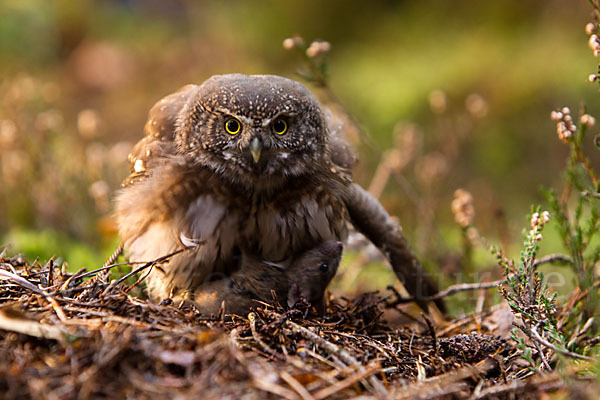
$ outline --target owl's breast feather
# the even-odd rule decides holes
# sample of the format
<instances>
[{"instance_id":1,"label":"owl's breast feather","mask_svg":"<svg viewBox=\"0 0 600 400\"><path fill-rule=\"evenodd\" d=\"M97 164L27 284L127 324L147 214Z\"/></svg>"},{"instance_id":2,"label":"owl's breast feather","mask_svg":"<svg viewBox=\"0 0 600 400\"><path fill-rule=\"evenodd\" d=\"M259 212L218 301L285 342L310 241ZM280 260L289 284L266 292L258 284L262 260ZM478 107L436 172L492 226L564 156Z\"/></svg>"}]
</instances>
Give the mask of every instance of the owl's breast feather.
<instances>
[{"instance_id":1,"label":"owl's breast feather","mask_svg":"<svg viewBox=\"0 0 600 400\"><path fill-rule=\"evenodd\" d=\"M320 243L330 240L344 240L347 235L347 212L344 204L340 198L328 195L324 190L317 190L298 194L294 201L279 199L258 204L247 217L241 221L243 234L253 250L257 252L266 260L272 262L277 262L287 259Z\"/></svg>"}]
</instances>

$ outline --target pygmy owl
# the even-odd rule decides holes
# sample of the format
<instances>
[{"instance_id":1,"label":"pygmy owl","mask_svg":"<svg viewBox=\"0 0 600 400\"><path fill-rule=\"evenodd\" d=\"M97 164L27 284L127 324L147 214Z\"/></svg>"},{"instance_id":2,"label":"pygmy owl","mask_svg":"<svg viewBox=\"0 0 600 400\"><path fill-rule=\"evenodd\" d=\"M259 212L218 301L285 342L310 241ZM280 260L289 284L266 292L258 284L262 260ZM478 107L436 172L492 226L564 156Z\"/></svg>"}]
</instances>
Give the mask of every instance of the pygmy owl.
<instances>
[{"instance_id":1,"label":"pygmy owl","mask_svg":"<svg viewBox=\"0 0 600 400\"><path fill-rule=\"evenodd\" d=\"M144 137L135 146L130 157L132 173L116 197L116 217L125 249L131 261L149 261L184 247L188 248L151 272L147 282L151 298L156 300L197 290L202 284L230 276L240 268L241 254L253 255L265 262L287 267L295 255L305 252L326 241L344 241L350 222L380 248L407 289L417 298L437 293L436 286L426 277L404 238L400 226L393 221L377 200L352 181L350 169L354 162L354 155L343 137L343 126L334 122L306 87L299 83L279 76L231 74L211 77L200 85L189 85L159 101L150 110Z\"/></svg>"}]
</instances>

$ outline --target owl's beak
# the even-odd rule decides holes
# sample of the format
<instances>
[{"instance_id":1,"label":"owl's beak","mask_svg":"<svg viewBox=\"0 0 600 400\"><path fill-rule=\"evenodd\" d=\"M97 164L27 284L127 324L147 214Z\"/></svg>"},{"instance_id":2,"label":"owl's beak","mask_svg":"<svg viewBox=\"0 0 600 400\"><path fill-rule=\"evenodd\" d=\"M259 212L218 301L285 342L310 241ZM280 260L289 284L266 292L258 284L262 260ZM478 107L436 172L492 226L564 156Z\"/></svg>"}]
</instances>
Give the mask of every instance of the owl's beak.
<instances>
[{"instance_id":1,"label":"owl's beak","mask_svg":"<svg viewBox=\"0 0 600 400\"><path fill-rule=\"evenodd\" d=\"M249 147L254 163L256 164L259 162L261 154L262 148L262 144L259 138L255 137L251 142Z\"/></svg>"}]
</instances>

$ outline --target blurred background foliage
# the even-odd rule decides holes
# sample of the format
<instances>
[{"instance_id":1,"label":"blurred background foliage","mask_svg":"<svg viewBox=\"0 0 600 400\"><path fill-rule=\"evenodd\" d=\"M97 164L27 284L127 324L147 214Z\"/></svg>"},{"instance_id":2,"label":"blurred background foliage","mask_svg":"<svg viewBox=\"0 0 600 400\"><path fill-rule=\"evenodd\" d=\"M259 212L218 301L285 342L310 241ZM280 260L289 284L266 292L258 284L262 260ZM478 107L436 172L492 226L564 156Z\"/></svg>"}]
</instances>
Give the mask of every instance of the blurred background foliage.
<instances>
[{"instance_id":1,"label":"blurred background foliage","mask_svg":"<svg viewBox=\"0 0 600 400\"><path fill-rule=\"evenodd\" d=\"M367 187L378 184L384 206L401 220L407 236L429 268L445 275L479 273L478 281L486 272L492 280L500 275L487 251L475 249L473 265L485 267L475 271L465 264L460 226L454 222L450 206L456 188L463 188L472 193L476 210L475 225L492 242L519 249L530 204L543 202L539 186L558 187L569 149L557 140L550 111L566 105L577 111L583 101L592 116L600 105L597 87L587 81L588 74L595 72L596 62L587 47L584 27L592 10L586 1L547 0L383 1L358 2L305 0L301 2L264 1L106 0L3 0L0 4L0 243L10 244L10 253L23 252L28 258L62 256L74 268L99 266L118 243L110 216L112 196L128 172L127 153L141 136L147 112L157 100L188 83L200 83L211 75L235 72L277 74L297 79L301 58L282 47L282 40L297 33L308 41L321 38L333 44L327 62L330 88L363 130L357 145L362 160L355 172L356 180ZM337 285L348 290L363 290L385 287L394 278L379 262L352 271L358 255L350 253ZM405 157L395 164L389 181L371 182L390 148ZM560 239L548 229L542 246L553 251L561 250ZM598 151L588 154L598 166Z\"/></svg>"}]
</instances>

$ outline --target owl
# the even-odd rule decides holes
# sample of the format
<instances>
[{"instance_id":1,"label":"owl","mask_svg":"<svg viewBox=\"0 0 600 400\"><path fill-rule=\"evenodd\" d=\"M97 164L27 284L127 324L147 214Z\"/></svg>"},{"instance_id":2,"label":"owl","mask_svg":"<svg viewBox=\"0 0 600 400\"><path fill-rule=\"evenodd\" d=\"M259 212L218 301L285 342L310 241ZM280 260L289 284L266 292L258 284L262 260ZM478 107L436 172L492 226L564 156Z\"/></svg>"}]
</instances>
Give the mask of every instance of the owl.
<instances>
[{"instance_id":1,"label":"owl","mask_svg":"<svg viewBox=\"0 0 600 400\"><path fill-rule=\"evenodd\" d=\"M277 76L229 74L211 77L200 85L189 85L161 100L151 108L145 128L145 136L135 146L129 158L132 171L116 198L116 219L125 250L131 262L153 260L182 248L187 249L151 271L147 279L150 297L155 300L171 297L177 298L195 290L208 282L227 278L240 269L242 254L251 255L265 262L287 268L295 255L305 252L326 241L344 241L350 224L366 235L385 255L409 292L418 298L435 294L436 287L423 272L404 237L401 229L377 201L352 180L351 171L355 158L343 135L343 129L319 103L307 88L298 82Z\"/></svg>"}]
</instances>

